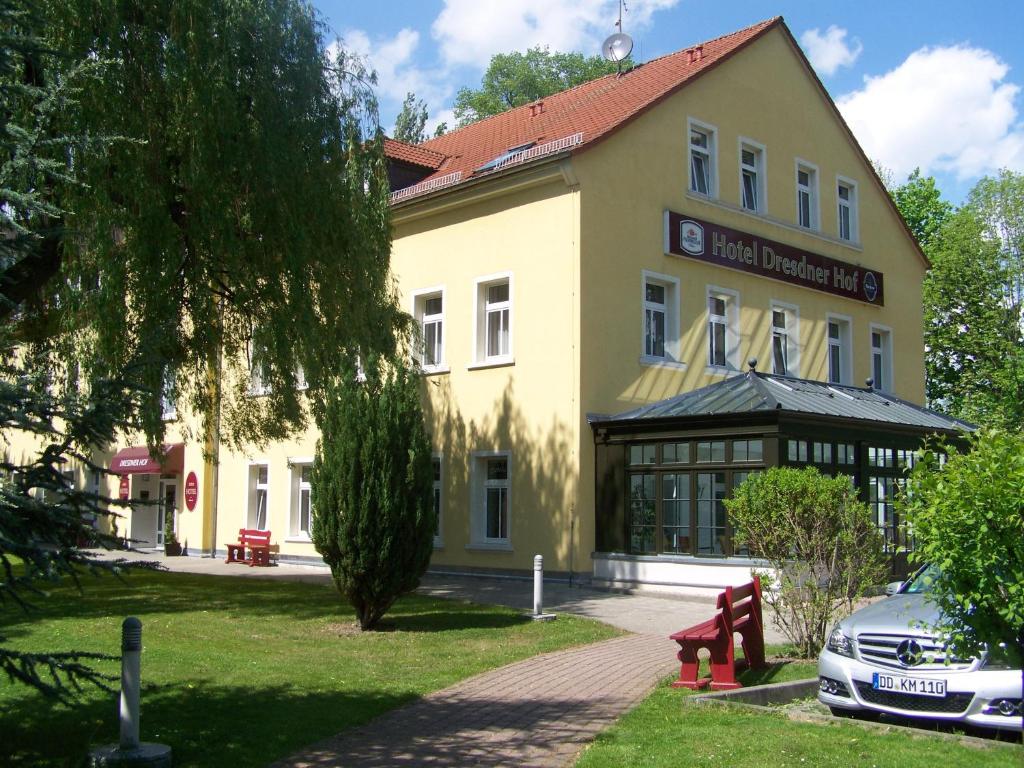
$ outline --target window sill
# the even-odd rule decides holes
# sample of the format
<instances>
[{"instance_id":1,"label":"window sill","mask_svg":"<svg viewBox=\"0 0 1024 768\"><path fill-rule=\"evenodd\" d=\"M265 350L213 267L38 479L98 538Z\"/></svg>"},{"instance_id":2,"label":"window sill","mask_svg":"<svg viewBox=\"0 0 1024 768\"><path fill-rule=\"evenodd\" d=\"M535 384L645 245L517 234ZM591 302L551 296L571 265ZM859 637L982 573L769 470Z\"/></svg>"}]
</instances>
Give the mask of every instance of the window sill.
<instances>
[{"instance_id":1,"label":"window sill","mask_svg":"<svg viewBox=\"0 0 1024 768\"><path fill-rule=\"evenodd\" d=\"M705 374L713 376L727 376L733 374L738 373L738 369L728 366L712 366L710 365L705 368Z\"/></svg>"},{"instance_id":2,"label":"window sill","mask_svg":"<svg viewBox=\"0 0 1024 768\"><path fill-rule=\"evenodd\" d=\"M295 543L312 544L311 538L307 537L295 536L297 537L289 537L284 539L284 543Z\"/></svg>"},{"instance_id":3,"label":"window sill","mask_svg":"<svg viewBox=\"0 0 1024 768\"><path fill-rule=\"evenodd\" d=\"M515 364L514 358L510 357L503 357L501 358L491 358L481 362L471 364L467 366L467 370L474 370L512 366Z\"/></svg>"},{"instance_id":4,"label":"window sill","mask_svg":"<svg viewBox=\"0 0 1024 768\"><path fill-rule=\"evenodd\" d=\"M668 359L642 355L639 359L639 364L645 367L669 369L685 371L688 368L687 363Z\"/></svg>"},{"instance_id":5,"label":"window sill","mask_svg":"<svg viewBox=\"0 0 1024 768\"><path fill-rule=\"evenodd\" d=\"M427 376L446 374L450 373L450 367L446 365L439 365L437 366L422 366L420 371L422 375Z\"/></svg>"},{"instance_id":6,"label":"window sill","mask_svg":"<svg viewBox=\"0 0 1024 768\"><path fill-rule=\"evenodd\" d=\"M488 551L513 552L513 547L509 541L495 541L493 542L478 542L466 545L465 549L468 551Z\"/></svg>"},{"instance_id":7,"label":"window sill","mask_svg":"<svg viewBox=\"0 0 1024 768\"><path fill-rule=\"evenodd\" d=\"M165 422L170 422L178 420L178 415L176 411L174 412L163 413L161 416L161 420Z\"/></svg>"},{"instance_id":8,"label":"window sill","mask_svg":"<svg viewBox=\"0 0 1024 768\"><path fill-rule=\"evenodd\" d=\"M444 543L442 539L436 538L433 541L433 547L435 551L444 549Z\"/></svg>"}]
</instances>

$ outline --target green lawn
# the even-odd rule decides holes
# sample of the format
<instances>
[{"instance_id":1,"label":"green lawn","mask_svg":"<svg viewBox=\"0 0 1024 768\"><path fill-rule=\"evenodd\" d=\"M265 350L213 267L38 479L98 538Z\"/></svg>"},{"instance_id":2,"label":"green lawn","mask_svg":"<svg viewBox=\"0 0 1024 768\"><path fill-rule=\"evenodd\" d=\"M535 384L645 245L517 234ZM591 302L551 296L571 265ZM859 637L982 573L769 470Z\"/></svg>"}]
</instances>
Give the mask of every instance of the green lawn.
<instances>
[{"instance_id":1,"label":"green lawn","mask_svg":"<svg viewBox=\"0 0 1024 768\"><path fill-rule=\"evenodd\" d=\"M111 578L83 578L83 595L64 585L37 602L39 610L28 616L8 606L0 610L0 630L15 648L56 651L75 649L119 654L120 622L130 614L143 620L142 678L149 687L143 691L141 721L142 740L171 744L176 766L263 765L292 751L476 673L543 652L609 638L618 631L593 621L563 615L555 622L532 622L513 610L412 596L402 599L384 620L382 632L360 633L353 627L353 615L331 586L171 573L138 573L123 584ZM90 690L74 708L59 706L5 679L0 680L0 762L4 765L76 765L89 746L117 741L116 695ZM117 663L107 663L105 668L118 673Z\"/></svg>"},{"instance_id":2,"label":"green lawn","mask_svg":"<svg viewBox=\"0 0 1024 768\"><path fill-rule=\"evenodd\" d=\"M877 768L1005 768L1011 765L1024 765L1024 748L994 742L988 747L978 747L933 737L924 732L879 733L852 723L837 722L821 724L791 721L780 713L762 713L739 707L688 705L682 700L695 692L670 688L668 678L645 701L597 739L582 755L575 768L676 768L698 766L740 768L810 768L814 766L863 766ZM815 664L807 662L775 664L766 671L744 673L740 679L747 685L782 682L815 677Z\"/></svg>"}]
</instances>

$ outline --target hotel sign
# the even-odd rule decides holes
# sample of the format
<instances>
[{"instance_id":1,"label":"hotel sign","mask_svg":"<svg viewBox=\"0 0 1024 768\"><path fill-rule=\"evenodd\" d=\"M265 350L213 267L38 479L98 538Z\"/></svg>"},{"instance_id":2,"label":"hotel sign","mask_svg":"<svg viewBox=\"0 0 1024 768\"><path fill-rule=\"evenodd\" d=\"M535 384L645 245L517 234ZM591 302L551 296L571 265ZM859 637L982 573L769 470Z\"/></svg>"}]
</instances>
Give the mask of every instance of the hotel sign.
<instances>
[{"instance_id":1,"label":"hotel sign","mask_svg":"<svg viewBox=\"0 0 1024 768\"><path fill-rule=\"evenodd\" d=\"M883 274L879 271L831 258L778 242L670 211L665 211L665 249L668 254L702 261L879 306L884 304Z\"/></svg>"}]
</instances>

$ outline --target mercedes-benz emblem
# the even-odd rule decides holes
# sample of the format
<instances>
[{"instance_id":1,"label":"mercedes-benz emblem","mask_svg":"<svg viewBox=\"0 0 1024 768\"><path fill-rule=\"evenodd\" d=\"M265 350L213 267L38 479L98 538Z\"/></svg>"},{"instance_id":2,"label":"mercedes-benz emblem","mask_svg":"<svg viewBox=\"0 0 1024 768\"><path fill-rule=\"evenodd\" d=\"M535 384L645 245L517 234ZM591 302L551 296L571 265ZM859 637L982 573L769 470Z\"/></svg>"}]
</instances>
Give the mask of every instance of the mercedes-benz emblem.
<instances>
[{"instance_id":1,"label":"mercedes-benz emblem","mask_svg":"<svg viewBox=\"0 0 1024 768\"><path fill-rule=\"evenodd\" d=\"M922 646L915 639L905 639L897 645L896 654L897 660L905 667L915 666L921 663L924 655Z\"/></svg>"}]
</instances>

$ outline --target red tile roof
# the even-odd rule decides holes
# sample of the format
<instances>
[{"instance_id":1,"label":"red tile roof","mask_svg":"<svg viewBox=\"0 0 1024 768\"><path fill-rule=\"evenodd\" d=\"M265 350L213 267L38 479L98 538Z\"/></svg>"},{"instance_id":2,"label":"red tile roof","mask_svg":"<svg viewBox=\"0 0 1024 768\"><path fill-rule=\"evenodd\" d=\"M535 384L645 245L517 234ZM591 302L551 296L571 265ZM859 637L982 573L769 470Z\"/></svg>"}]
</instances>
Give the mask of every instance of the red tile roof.
<instances>
[{"instance_id":1,"label":"red tile roof","mask_svg":"<svg viewBox=\"0 0 1024 768\"><path fill-rule=\"evenodd\" d=\"M782 22L781 17L775 17L744 29L641 64L620 75L612 74L479 121L418 145L410 145L388 140L385 145L388 156L433 168L436 172L426 179L459 172L464 182L484 165L512 148L531 143L541 145L581 133L583 137L571 150L577 153L607 136ZM444 167L408 159L417 151L427 153L430 158L445 157Z\"/></svg>"},{"instance_id":2,"label":"red tile roof","mask_svg":"<svg viewBox=\"0 0 1024 768\"><path fill-rule=\"evenodd\" d=\"M419 166L436 170L441 166L445 158L444 154L428 149L422 145L416 145L385 137L385 153L389 158Z\"/></svg>"}]
</instances>

